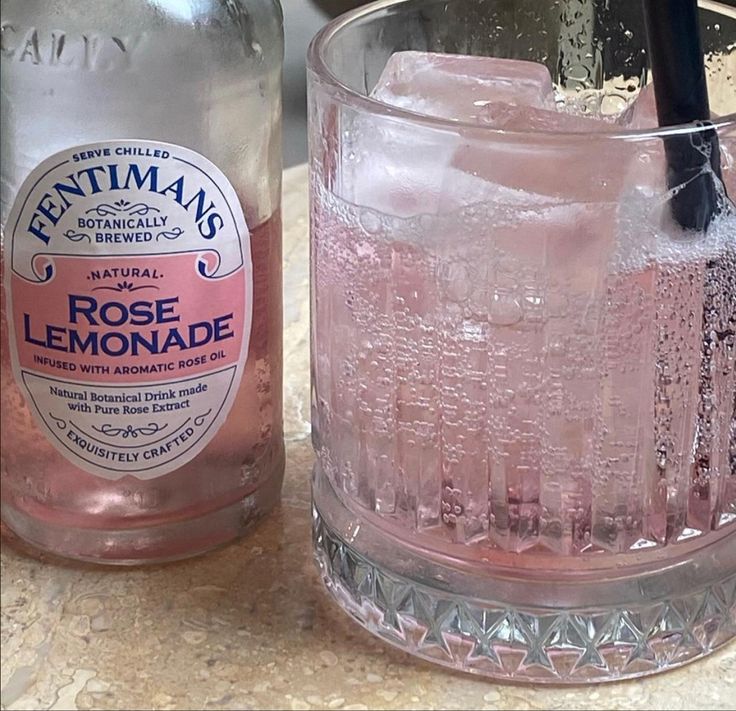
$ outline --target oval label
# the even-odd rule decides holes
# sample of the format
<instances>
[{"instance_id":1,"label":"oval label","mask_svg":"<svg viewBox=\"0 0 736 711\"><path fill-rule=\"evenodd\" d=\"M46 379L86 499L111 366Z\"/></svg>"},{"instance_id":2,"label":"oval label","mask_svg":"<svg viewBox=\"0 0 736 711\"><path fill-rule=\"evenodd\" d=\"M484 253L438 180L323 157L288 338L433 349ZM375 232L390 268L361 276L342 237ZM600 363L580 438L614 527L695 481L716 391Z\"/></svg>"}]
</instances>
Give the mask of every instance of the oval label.
<instances>
[{"instance_id":1,"label":"oval label","mask_svg":"<svg viewBox=\"0 0 736 711\"><path fill-rule=\"evenodd\" d=\"M113 480L129 475L151 480L181 466L203 450L225 420L236 396L248 352L252 314L252 271L249 233L238 197L224 174L204 156L176 145L136 140L116 140L75 147L52 156L35 169L21 187L9 217L5 259L5 278L13 372L43 432L65 457L83 470Z\"/></svg>"}]
</instances>

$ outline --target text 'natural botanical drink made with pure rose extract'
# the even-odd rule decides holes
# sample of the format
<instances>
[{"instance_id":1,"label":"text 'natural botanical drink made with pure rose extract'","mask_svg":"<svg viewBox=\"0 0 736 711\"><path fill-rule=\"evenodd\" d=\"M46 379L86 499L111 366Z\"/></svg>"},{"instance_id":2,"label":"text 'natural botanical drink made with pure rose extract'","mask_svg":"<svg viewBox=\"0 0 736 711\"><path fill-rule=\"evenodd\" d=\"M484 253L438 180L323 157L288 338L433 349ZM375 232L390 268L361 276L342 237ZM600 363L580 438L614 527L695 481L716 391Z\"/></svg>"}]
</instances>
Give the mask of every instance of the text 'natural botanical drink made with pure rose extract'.
<instances>
[{"instance_id":1,"label":"text 'natural botanical drink made with pure rose extract'","mask_svg":"<svg viewBox=\"0 0 736 711\"><path fill-rule=\"evenodd\" d=\"M193 555L232 539L278 501L284 464L281 405L280 74L283 50L281 10L276 0L221 2L55 2L8 0L2 7L2 223L3 247L2 364L2 514L4 526L32 545L65 556L115 564L163 560Z\"/></svg>"},{"instance_id":2,"label":"text 'natural botanical drink made with pure rose extract'","mask_svg":"<svg viewBox=\"0 0 736 711\"><path fill-rule=\"evenodd\" d=\"M339 604L373 633L417 655L473 673L538 682L598 681L648 674L702 656L733 638L736 600L736 100L731 42L736 14L704 15L706 64L718 153L698 168L712 183L718 209L706 231L686 230L672 219L670 203L683 185L668 187L667 162L646 60L640 6L635 3L398 1L339 20L318 37L311 51L313 436L317 457L314 492L315 544L323 578ZM678 127L696 145L704 126Z\"/></svg>"}]
</instances>

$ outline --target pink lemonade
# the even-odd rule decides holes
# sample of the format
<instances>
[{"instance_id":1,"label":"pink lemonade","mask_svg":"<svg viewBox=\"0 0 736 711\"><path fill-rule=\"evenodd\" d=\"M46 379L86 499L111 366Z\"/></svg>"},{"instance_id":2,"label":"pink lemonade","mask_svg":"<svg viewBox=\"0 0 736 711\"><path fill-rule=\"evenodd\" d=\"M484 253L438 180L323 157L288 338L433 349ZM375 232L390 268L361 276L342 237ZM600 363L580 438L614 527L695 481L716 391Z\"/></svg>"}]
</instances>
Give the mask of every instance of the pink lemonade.
<instances>
[{"instance_id":1,"label":"pink lemonade","mask_svg":"<svg viewBox=\"0 0 736 711\"><path fill-rule=\"evenodd\" d=\"M194 556L237 537L278 502L284 467L281 391L281 79L283 59L283 16L278 0L201 1L189 7L144 0L99 3L94 0L63 0L52 7L23 0L2 2L2 152L0 190L0 229L2 233L2 529L45 552L95 562L127 565Z\"/></svg>"},{"instance_id":2,"label":"pink lemonade","mask_svg":"<svg viewBox=\"0 0 736 711\"><path fill-rule=\"evenodd\" d=\"M508 561L507 552L515 553L514 566L600 566L602 555L624 553L645 559L670 544L722 533L736 518L736 482L730 473L728 433L734 411L726 407L705 425L700 392L706 387L720 403L734 392L734 338L729 330L735 318L733 215L714 228L712 254L684 244L650 264L607 271L587 258L596 253L612 265L620 258L604 240L570 264L568 252L555 253L554 230L549 228L541 249L524 248L523 239L539 240L519 223L486 228L491 215L480 207L454 217L464 226L464 243L432 247L433 221L423 220L421 243L410 221L390 220L319 195L315 217L315 337L323 346L315 353L316 437L322 470L348 503L370 511L384 525L417 544L461 558ZM706 327L724 336L714 343L713 374L705 384L702 362ZM647 228L633 219L628 226L644 241ZM708 293L721 290L720 299L708 307ZM691 448L701 453L693 463Z\"/></svg>"},{"instance_id":3,"label":"pink lemonade","mask_svg":"<svg viewBox=\"0 0 736 711\"><path fill-rule=\"evenodd\" d=\"M13 376L9 347L5 292L2 296L2 383L3 521L28 541L61 555L119 563L138 560L144 550L146 559L163 560L186 556L193 550L207 550L231 539L272 507L278 499L284 463L281 416L282 402L281 233L280 212L276 212L270 219L253 229L250 236L254 295L250 347L238 390L229 414L215 436L199 454L172 473L148 480L128 475L113 481L90 474L71 463L43 434Z\"/></svg>"},{"instance_id":4,"label":"pink lemonade","mask_svg":"<svg viewBox=\"0 0 736 711\"><path fill-rule=\"evenodd\" d=\"M512 551L515 566L599 565L603 554L650 555L670 544L717 534L736 520L736 489L727 446L733 410L736 299L736 212L728 206L703 241L687 236L672 224L665 211L664 160L660 146L600 148L594 163L584 142L563 169L532 151L523 154L503 144L482 146L471 130L445 148L453 180L412 167L439 154L423 155L409 128L374 129L366 120L353 144L361 160L344 168L379 209L359 208L326 191L315 193L314 231L316 420L319 463L338 491L412 538L414 545L437 547L454 556L495 560ZM504 129L603 134L618 130L618 123L556 110L551 78L543 65L489 58L401 52L392 55L372 95L391 105ZM652 87L618 121L656 125ZM400 171L416 180L420 195L406 190L410 180L392 181ZM733 180L733 167L724 144L725 180ZM710 398L726 405L709 414L703 400Z\"/></svg>"},{"instance_id":5,"label":"pink lemonade","mask_svg":"<svg viewBox=\"0 0 736 711\"><path fill-rule=\"evenodd\" d=\"M463 48L474 5L407 2L391 8L406 17L407 38L397 39L380 13L345 20L316 40L312 60L312 332L315 547L323 579L337 602L365 627L392 644L439 663L488 676L540 682L596 681L648 674L708 653L732 637L736 594L736 226L733 120L718 125L722 179L704 162L718 195L718 212L705 234L686 233L671 218L666 162L652 88L624 69L601 78L575 64L555 79L538 59L543 50L517 45L512 59L485 55L507 44L476 45L472 54L389 50L390 44L440 46L455 34ZM560 26L560 47L543 55L579 58L586 18L576 16ZM362 48L363 75L337 60L355 41L355 36L388 38ZM522 22L516 13L482 32ZM544 11L545 3L526 8L531 18ZM333 74L353 91L333 86Z\"/></svg>"}]
</instances>

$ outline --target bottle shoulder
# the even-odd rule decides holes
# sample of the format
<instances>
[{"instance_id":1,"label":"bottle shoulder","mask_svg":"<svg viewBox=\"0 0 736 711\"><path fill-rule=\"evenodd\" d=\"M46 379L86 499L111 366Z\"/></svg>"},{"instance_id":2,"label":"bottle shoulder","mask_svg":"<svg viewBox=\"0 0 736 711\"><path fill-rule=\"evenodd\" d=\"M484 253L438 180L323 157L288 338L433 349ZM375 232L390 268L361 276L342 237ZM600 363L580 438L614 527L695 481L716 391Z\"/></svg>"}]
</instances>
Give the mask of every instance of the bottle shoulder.
<instances>
[{"instance_id":1,"label":"bottle shoulder","mask_svg":"<svg viewBox=\"0 0 736 711\"><path fill-rule=\"evenodd\" d=\"M65 0L49 4L46 0L3 0L1 8L2 22L2 65L23 64L28 67L54 67L59 70L75 67L119 70L141 68L156 72L156 65L166 66L168 72L177 67L189 66L196 72L196 67L241 66L248 61L256 73L277 67L283 59L283 16L277 0L118 0L114 3L95 0Z\"/></svg>"},{"instance_id":2,"label":"bottle shoulder","mask_svg":"<svg viewBox=\"0 0 736 711\"><path fill-rule=\"evenodd\" d=\"M3 0L0 11L2 21L3 55L31 29L38 32L86 36L92 41L95 36L107 36L119 38L142 34L159 35L174 34L192 44L214 42L225 44L247 41L267 42L277 48L283 44L283 14L278 0L117 0L113 3L96 0L64 0L51 3L46 0Z\"/></svg>"},{"instance_id":3,"label":"bottle shoulder","mask_svg":"<svg viewBox=\"0 0 736 711\"><path fill-rule=\"evenodd\" d=\"M201 23L215 20L227 24L229 20L237 24L244 15L256 22L272 20L283 21L283 15L280 2L276 0L117 0L113 3L96 0L61 0L51 3L46 0L3 0L0 11L3 23L15 20L67 20L81 25L93 23L100 23L110 28L129 22L133 24L154 22L165 24L185 23L195 26Z\"/></svg>"}]
</instances>

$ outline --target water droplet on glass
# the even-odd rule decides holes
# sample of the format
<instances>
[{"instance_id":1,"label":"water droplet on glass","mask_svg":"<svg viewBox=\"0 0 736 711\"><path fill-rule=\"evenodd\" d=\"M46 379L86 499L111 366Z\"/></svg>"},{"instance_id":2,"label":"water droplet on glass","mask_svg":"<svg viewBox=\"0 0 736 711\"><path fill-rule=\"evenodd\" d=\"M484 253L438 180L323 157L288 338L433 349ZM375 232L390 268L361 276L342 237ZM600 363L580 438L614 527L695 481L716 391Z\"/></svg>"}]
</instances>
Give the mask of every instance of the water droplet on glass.
<instances>
[{"instance_id":1,"label":"water droplet on glass","mask_svg":"<svg viewBox=\"0 0 736 711\"><path fill-rule=\"evenodd\" d=\"M513 325L522 320L523 316L522 308L518 300L511 295L496 292L493 295L488 316L488 321L494 325L503 326L508 326Z\"/></svg>"}]
</instances>

